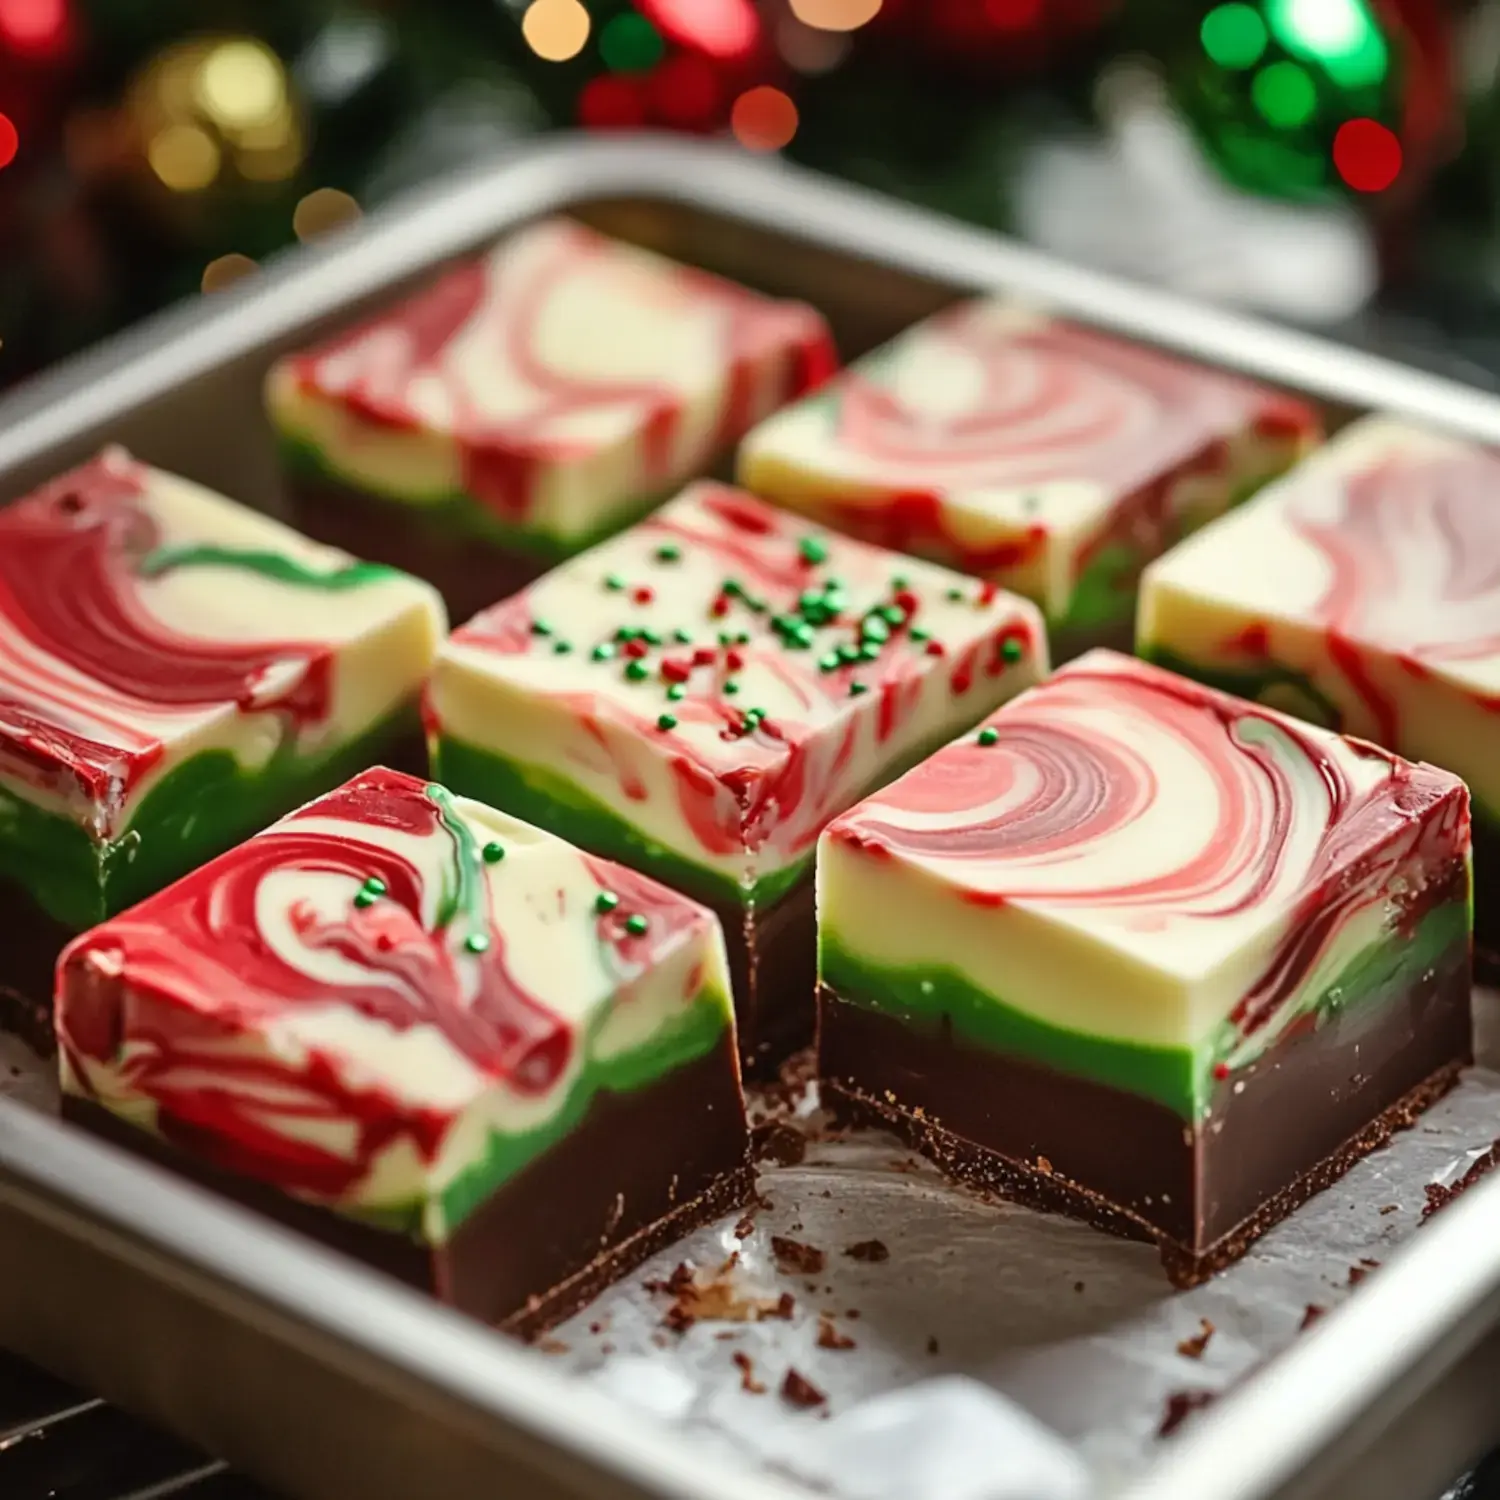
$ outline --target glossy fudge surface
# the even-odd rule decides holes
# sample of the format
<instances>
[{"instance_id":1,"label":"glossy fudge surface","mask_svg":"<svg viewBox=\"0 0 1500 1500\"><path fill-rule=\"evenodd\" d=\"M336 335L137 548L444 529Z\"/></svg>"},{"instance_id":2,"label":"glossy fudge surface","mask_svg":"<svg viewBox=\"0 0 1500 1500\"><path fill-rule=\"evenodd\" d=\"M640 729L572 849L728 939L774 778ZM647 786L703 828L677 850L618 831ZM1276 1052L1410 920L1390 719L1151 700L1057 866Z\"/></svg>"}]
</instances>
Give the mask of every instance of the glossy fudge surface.
<instances>
[{"instance_id":1,"label":"glossy fudge surface","mask_svg":"<svg viewBox=\"0 0 1500 1500\"><path fill-rule=\"evenodd\" d=\"M0 876L60 926L76 931L156 888L340 779L415 724L415 700L446 623L434 590L395 570L354 561L198 486L111 451L0 512Z\"/></svg>"},{"instance_id":2,"label":"glossy fudge surface","mask_svg":"<svg viewBox=\"0 0 1500 1500\"><path fill-rule=\"evenodd\" d=\"M722 1172L743 1173L745 1139L723 939L712 913L637 874L582 853L552 835L399 772L370 770L71 945L60 964L57 1022L64 1092L188 1157L422 1246L453 1253L505 1192L528 1183L531 1203L555 1153L569 1161L568 1181L549 1185L543 1200L588 1192L593 1165L568 1146L597 1119L677 1079L713 1080L693 1111L694 1140L722 1145ZM716 1180L692 1181L686 1120L660 1110L640 1170L666 1180L681 1170L679 1207ZM548 1274L574 1273L610 1242L609 1206L637 1180L622 1176L598 1187L597 1222ZM490 1229L501 1261L512 1253L503 1243L542 1233L547 1212L531 1225L518 1212Z\"/></svg>"},{"instance_id":3,"label":"glossy fudge surface","mask_svg":"<svg viewBox=\"0 0 1500 1500\"><path fill-rule=\"evenodd\" d=\"M322 345L280 362L269 379L267 398L315 532L320 524L357 535L374 555L422 556L460 619L506 595L523 578L617 529L708 468L756 421L821 380L837 361L821 315L805 305L774 300L563 220L548 220L509 237L483 256L453 268L408 300ZM474 554L474 542L495 544Z\"/></svg>"},{"instance_id":4,"label":"glossy fudge surface","mask_svg":"<svg viewBox=\"0 0 1500 1500\"><path fill-rule=\"evenodd\" d=\"M1055 1174L1085 1197L1198 1256L1396 1107L1410 1114L1408 1095L1445 1084L1468 1053L1469 819L1467 791L1455 776L1245 703L1122 655L1091 652L832 824L819 847L819 895L824 1074L857 1093L966 1123L967 1138ZM1032 1118L1007 1118L1000 1102L980 1125L958 1091L943 1095L942 1068L967 1075L970 1104L989 1058L995 1099L1032 1100ZM1258 1178L1249 1185L1215 1157L1221 1133Z\"/></svg>"},{"instance_id":5,"label":"glossy fudge surface","mask_svg":"<svg viewBox=\"0 0 1500 1500\"><path fill-rule=\"evenodd\" d=\"M854 534L991 578L1040 603L1059 642L1111 633L1130 619L1140 567L1192 527L1227 508L1316 440L1319 420L1304 404L1251 383L994 299L959 304L918 326L848 370L823 390L761 424L742 445L738 474L747 488Z\"/></svg>"},{"instance_id":6,"label":"glossy fudge surface","mask_svg":"<svg viewBox=\"0 0 1500 1500\"><path fill-rule=\"evenodd\" d=\"M554 829L583 846L628 862L716 905L729 930L763 922L803 891L806 1011L811 1012L810 868L817 835L832 816L1046 672L1046 643L1035 607L984 584L829 533L728 487L702 482L623 535L568 563L457 632L440 655L425 703L437 774L454 787Z\"/></svg>"}]
</instances>

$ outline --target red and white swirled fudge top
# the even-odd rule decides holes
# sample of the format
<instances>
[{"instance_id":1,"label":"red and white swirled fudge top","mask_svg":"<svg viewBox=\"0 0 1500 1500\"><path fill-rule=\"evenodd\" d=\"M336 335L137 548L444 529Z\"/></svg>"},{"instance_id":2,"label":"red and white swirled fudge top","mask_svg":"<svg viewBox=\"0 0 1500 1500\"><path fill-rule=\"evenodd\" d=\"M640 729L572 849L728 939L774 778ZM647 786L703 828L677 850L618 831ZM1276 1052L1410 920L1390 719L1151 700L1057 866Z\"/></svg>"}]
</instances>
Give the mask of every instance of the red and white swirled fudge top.
<instances>
[{"instance_id":1,"label":"red and white swirled fudge top","mask_svg":"<svg viewBox=\"0 0 1500 1500\"><path fill-rule=\"evenodd\" d=\"M314 445L328 470L396 499L428 502L466 494L513 524L564 538L592 532L623 503L667 490L703 469L759 419L816 384L835 368L836 356L822 317L805 305L774 300L565 221L553 219L511 236L484 256L446 273L427 290L323 346L283 362L270 381L271 404L282 429Z\"/></svg>"},{"instance_id":2,"label":"red and white swirled fudge top","mask_svg":"<svg viewBox=\"0 0 1500 1500\"><path fill-rule=\"evenodd\" d=\"M442 1190L487 1157L492 1137L541 1130L562 1110L585 1068L644 1048L696 1003L712 1003L731 1027L722 936L711 913L642 876L588 856L545 832L400 773L378 769L363 774L70 945L60 962L57 1020L64 1086L218 1164L340 1208L391 1211L441 1198Z\"/></svg>"},{"instance_id":3,"label":"red and white swirled fudge top","mask_svg":"<svg viewBox=\"0 0 1500 1500\"><path fill-rule=\"evenodd\" d=\"M761 424L742 449L740 476L750 488L854 527L902 550L940 551L972 572L987 573L1029 564L1049 537L1096 532L1124 502L1153 494L1184 467L1202 463L1228 470L1231 450L1260 440L1303 441L1317 432L1317 419L1304 404L1248 381L994 299L966 302L929 319L837 377L818 398L800 403Z\"/></svg>"},{"instance_id":4,"label":"red and white swirled fudge top","mask_svg":"<svg viewBox=\"0 0 1500 1500\"><path fill-rule=\"evenodd\" d=\"M261 763L291 735L300 751L335 745L372 725L414 693L445 624L440 604L429 587L398 573L361 564L189 482L138 463L116 448L0 511L0 789L74 818L104 838L120 830L132 800L183 759L204 750L228 749L250 765ZM352 649L366 643L380 650L381 672L351 662Z\"/></svg>"},{"instance_id":5,"label":"red and white swirled fudge top","mask_svg":"<svg viewBox=\"0 0 1500 1500\"><path fill-rule=\"evenodd\" d=\"M1118 972L1106 995L1057 998L1099 1013L1067 1017L1082 1029L1117 1035L1135 969L1166 977L1202 989L1205 1004L1224 994L1246 1008L1276 1002L1335 946L1351 954L1389 928L1394 877L1421 844L1427 869L1450 869L1469 849L1468 797L1458 777L1244 702L1128 657L1096 650L997 712L980 732L955 743L830 825L827 841L919 871L969 913L1010 913L1030 931L1065 928L1081 951L1112 953ZM1007 997L1034 976L1006 974L1007 953L996 950L972 959ZM1172 1041L1184 1018L1167 1016L1154 1034L1142 1023L1139 1040ZM964 939L944 932L948 963L966 963Z\"/></svg>"},{"instance_id":6,"label":"red and white swirled fudge top","mask_svg":"<svg viewBox=\"0 0 1500 1500\"><path fill-rule=\"evenodd\" d=\"M809 855L820 829L868 786L1032 682L1047 669L1045 636L1036 607L986 584L831 533L726 486L698 483L638 526L568 563L457 631L440 655L427 697L432 732L565 778L677 856L735 882L756 881Z\"/></svg>"}]
</instances>

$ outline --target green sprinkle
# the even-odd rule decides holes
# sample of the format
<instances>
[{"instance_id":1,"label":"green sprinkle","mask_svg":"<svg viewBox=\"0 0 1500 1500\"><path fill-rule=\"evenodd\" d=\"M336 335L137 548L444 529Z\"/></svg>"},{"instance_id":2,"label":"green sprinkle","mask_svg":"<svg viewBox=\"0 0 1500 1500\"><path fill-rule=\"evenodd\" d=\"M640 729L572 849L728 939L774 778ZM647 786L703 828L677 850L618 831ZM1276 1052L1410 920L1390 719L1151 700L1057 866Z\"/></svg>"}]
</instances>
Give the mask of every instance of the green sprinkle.
<instances>
[{"instance_id":1,"label":"green sprinkle","mask_svg":"<svg viewBox=\"0 0 1500 1500\"><path fill-rule=\"evenodd\" d=\"M464 947L470 954L481 954L487 951L491 945L491 941L488 935L483 933L471 933L464 939Z\"/></svg>"},{"instance_id":2,"label":"green sprinkle","mask_svg":"<svg viewBox=\"0 0 1500 1500\"><path fill-rule=\"evenodd\" d=\"M625 667L625 678L632 682L639 682L645 680L649 674L649 670L643 661L636 659L631 659Z\"/></svg>"},{"instance_id":3,"label":"green sprinkle","mask_svg":"<svg viewBox=\"0 0 1500 1500\"><path fill-rule=\"evenodd\" d=\"M618 573L610 573L605 576L604 583L606 588L611 591L622 591L626 586L625 581Z\"/></svg>"},{"instance_id":4,"label":"green sprinkle","mask_svg":"<svg viewBox=\"0 0 1500 1500\"><path fill-rule=\"evenodd\" d=\"M801 539L799 546L799 552L803 561L811 565L815 565L823 563L828 559L829 551L827 543L820 537L809 535Z\"/></svg>"},{"instance_id":5,"label":"green sprinkle","mask_svg":"<svg viewBox=\"0 0 1500 1500\"><path fill-rule=\"evenodd\" d=\"M668 712L662 712L657 719L657 727L663 731L669 731L676 728L678 723L676 716Z\"/></svg>"},{"instance_id":6,"label":"green sprinkle","mask_svg":"<svg viewBox=\"0 0 1500 1500\"><path fill-rule=\"evenodd\" d=\"M841 659L837 651L830 651L821 656L818 660L819 670L827 674L836 670L841 666Z\"/></svg>"},{"instance_id":7,"label":"green sprinkle","mask_svg":"<svg viewBox=\"0 0 1500 1500\"><path fill-rule=\"evenodd\" d=\"M565 639L558 638L553 645L553 650L556 655L565 655L570 654L573 648L571 642Z\"/></svg>"},{"instance_id":8,"label":"green sprinkle","mask_svg":"<svg viewBox=\"0 0 1500 1500\"><path fill-rule=\"evenodd\" d=\"M858 656L860 660L868 662L877 660L880 654L880 646L875 642L867 640L859 649Z\"/></svg>"},{"instance_id":9,"label":"green sprinkle","mask_svg":"<svg viewBox=\"0 0 1500 1500\"><path fill-rule=\"evenodd\" d=\"M757 723L765 718L767 712L763 707L753 706L743 711L747 720L752 720Z\"/></svg>"},{"instance_id":10,"label":"green sprinkle","mask_svg":"<svg viewBox=\"0 0 1500 1500\"><path fill-rule=\"evenodd\" d=\"M749 633L745 631L739 631L734 638L734 644L741 645L749 645L751 637Z\"/></svg>"},{"instance_id":11,"label":"green sprinkle","mask_svg":"<svg viewBox=\"0 0 1500 1500\"><path fill-rule=\"evenodd\" d=\"M892 575L890 582L890 586L893 591L900 591L909 587L909 578L903 574Z\"/></svg>"},{"instance_id":12,"label":"green sprinkle","mask_svg":"<svg viewBox=\"0 0 1500 1500\"><path fill-rule=\"evenodd\" d=\"M641 936L647 932L649 925L648 917L637 912L626 919L624 925L627 932L634 936Z\"/></svg>"},{"instance_id":13,"label":"green sprinkle","mask_svg":"<svg viewBox=\"0 0 1500 1500\"><path fill-rule=\"evenodd\" d=\"M826 607L823 592L813 589L803 590L799 597L799 608L804 612L820 612Z\"/></svg>"},{"instance_id":14,"label":"green sprinkle","mask_svg":"<svg viewBox=\"0 0 1500 1500\"><path fill-rule=\"evenodd\" d=\"M484 862L490 864L500 863L504 858L506 851L500 843L492 841L484 845L481 852Z\"/></svg>"},{"instance_id":15,"label":"green sprinkle","mask_svg":"<svg viewBox=\"0 0 1500 1500\"><path fill-rule=\"evenodd\" d=\"M921 643L927 641L930 637L931 633L927 628L920 626L912 626L908 633L910 640L917 643Z\"/></svg>"},{"instance_id":16,"label":"green sprinkle","mask_svg":"<svg viewBox=\"0 0 1500 1500\"><path fill-rule=\"evenodd\" d=\"M891 627L898 627L904 624L907 618L906 611L899 606L893 605L888 605L879 609L877 613L881 619Z\"/></svg>"},{"instance_id":17,"label":"green sprinkle","mask_svg":"<svg viewBox=\"0 0 1500 1500\"><path fill-rule=\"evenodd\" d=\"M664 563L673 563L679 561L682 555L681 548L673 543L664 543L656 549L655 557L657 561Z\"/></svg>"},{"instance_id":18,"label":"green sprinkle","mask_svg":"<svg viewBox=\"0 0 1500 1500\"><path fill-rule=\"evenodd\" d=\"M641 633L637 627L622 625L615 630L615 640L621 643L627 643L636 638Z\"/></svg>"},{"instance_id":19,"label":"green sprinkle","mask_svg":"<svg viewBox=\"0 0 1500 1500\"><path fill-rule=\"evenodd\" d=\"M979 731L976 737L978 744L985 747L993 746L999 739L999 731L992 727L985 727Z\"/></svg>"},{"instance_id":20,"label":"green sprinkle","mask_svg":"<svg viewBox=\"0 0 1500 1500\"><path fill-rule=\"evenodd\" d=\"M965 596L963 590L957 587L951 587L946 592L946 597L949 602L962 602Z\"/></svg>"},{"instance_id":21,"label":"green sprinkle","mask_svg":"<svg viewBox=\"0 0 1500 1500\"><path fill-rule=\"evenodd\" d=\"M692 632L683 627L678 627L673 632L673 638L676 643L683 644L691 644L693 640Z\"/></svg>"},{"instance_id":22,"label":"green sprinkle","mask_svg":"<svg viewBox=\"0 0 1500 1500\"><path fill-rule=\"evenodd\" d=\"M592 649L591 656L594 661L607 661L615 656L615 648L613 644L606 642L597 645Z\"/></svg>"},{"instance_id":23,"label":"green sprinkle","mask_svg":"<svg viewBox=\"0 0 1500 1500\"><path fill-rule=\"evenodd\" d=\"M872 614L866 617L861 624L861 635L866 641L870 641L883 643L889 640L890 632L889 626L884 619L877 615Z\"/></svg>"},{"instance_id":24,"label":"green sprinkle","mask_svg":"<svg viewBox=\"0 0 1500 1500\"><path fill-rule=\"evenodd\" d=\"M363 889L372 895L377 897L386 894L388 887L381 877L372 875L365 880Z\"/></svg>"},{"instance_id":25,"label":"green sprinkle","mask_svg":"<svg viewBox=\"0 0 1500 1500\"><path fill-rule=\"evenodd\" d=\"M735 637L733 633L726 630L722 630L717 633L717 643L722 647L727 647L735 643Z\"/></svg>"},{"instance_id":26,"label":"green sprinkle","mask_svg":"<svg viewBox=\"0 0 1500 1500\"><path fill-rule=\"evenodd\" d=\"M596 912L602 915L610 912L618 906L620 897L611 890L601 890L596 897L594 905Z\"/></svg>"},{"instance_id":27,"label":"green sprinkle","mask_svg":"<svg viewBox=\"0 0 1500 1500\"><path fill-rule=\"evenodd\" d=\"M552 626L546 620L539 618L534 618L531 624L531 631L533 635L544 637L552 634Z\"/></svg>"},{"instance_id":28,"label":"green sprinkle","mask_svg":"<svg viewBox=\"0 0 1500 1500\"><path fill-rule=\"evenodd\" d=\"M740 684L738 680L734 679L727 679L723 685L723 692L727 695L732 696L737 695L740 691Z\"/></svg>"},{"instance_id":29,"label":"green sprinkle","mask_svg":"<svg viewBox=\"0 0 1500 1500\"><path fill-rule=\"evenodd\" d=\"M842 642L836 649L836 653L841 662L848 664L860 659L860 646L851 642Z\"/></svg>"},{"instance_id":30,"label":"green sprinkle","mask_svg":"<svg viewBox=\"0 0 1500 1500\"><path fill-rule=\"evenodd\" d=\"M746 595L744 599L745 606L753 613L758 615L766 612L769 607L767 601L759 597L753 597Z\"/></svg>"},{"instance_id":31,"label":"green sprinkle","mask_svg":"<svg viewBox=\"0 0 1500 1500\"><path fill-rule=\"evenodd\" d=\"M1005 638L1001 646L1001 655L1005 661L1012 663L1019 661L1024 651L1021 642L1015 637L1011 636Z\"/></svg>"},{"instance_id":32,"label":"green sprinkle","mask_svg":"<svg viewBox=\"0 0 1500 1500\"><path fill-rule=\"evenodd\" d=\"M367 908L375 903L377 896L367 890L361 889L354 895L354 905L361 909Z\"/></svg>"},{"instance_id":33,"label":"green sprinkle","mask_svg":"<svg viewBox=\"0 0 1500 1500\"><path fill-rule=\"evenodd\" d=\"M856 680L852 680L849 684L849 693L850 697L862 695L868 691L868 685L862 681Z\"/></svg>"},{"instance_id":34,"label":"green sprinkle","mask_svg":"<svg viewBox=\"0 0 1500 1500\"><path fill-rule=\"evenodd\" d=\"M638 634L638 638L645 641L649 646L660 646L663 642L663 637L661 633L652 627L642 627Z\"/></svg>"},{"instance_id":35,"label":"green sprinkle","mask_svg":"<svg viewBox=\"0 0 1500 1500\"><path fill-rule=\"evenodd\" d=\"M683 684L679 683L674 683L667 688L666 696L669 701L676 702L681 701L685 695L685 688Z\"/></svg>"},{"instance_id":36,"label":"green sprinkle","mask_svg":"<svg viewBox=\"0 0 1500 1500\"><path fill-rule=\"evenodd\" d=\"M738 580L732 577L726 577L719 586L719 592L728 597L737 597L743 592L742 586Z\"/></svg>"}]
</instances>

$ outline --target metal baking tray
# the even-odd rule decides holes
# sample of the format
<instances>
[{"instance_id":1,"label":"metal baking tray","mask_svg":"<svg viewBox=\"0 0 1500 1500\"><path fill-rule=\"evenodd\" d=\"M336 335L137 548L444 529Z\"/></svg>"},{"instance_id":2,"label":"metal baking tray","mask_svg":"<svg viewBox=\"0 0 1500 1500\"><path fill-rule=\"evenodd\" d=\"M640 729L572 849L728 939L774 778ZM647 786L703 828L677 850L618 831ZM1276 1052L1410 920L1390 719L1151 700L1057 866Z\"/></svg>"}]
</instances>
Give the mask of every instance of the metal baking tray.
<instances>
[{"instance_id":1,"label":"metal baking tray","mask_svg":"<svg viewBox=\"0 0 1500 1500\"><path fill-rule=\"evenodd\" d=\"M0 1102L0 1342L294 1494L312 1497L720 1497L724 1500L788 1500L809 1491L772 1470L687 1441L528 1351L358 1267L64 1127L36 1105L27 1068L18 1064ZM781 164L681 140L558 138L433 187L319 247L292 253L237 289L175 310L61 367L0 402L0 498L10 498L111 441L275 512L281 492L258 390L271 360L443 263L540 214L560 211L770 291L806 297L829 315L846 355L858 354L958 295L979 289L1012 291L1069 315L1316 396L1334 416L1383 407L1500 444L1500 399L1369 355L1072 268L1006 241ZM1300 1500L1337 1495L1413 1500L1432 1493L1500 1438L1500 1177L1481 1183L1412 1237L1365 1286L1167 1443L1117 1491L1137 1500Z\"/></svg>"}]
</instances>

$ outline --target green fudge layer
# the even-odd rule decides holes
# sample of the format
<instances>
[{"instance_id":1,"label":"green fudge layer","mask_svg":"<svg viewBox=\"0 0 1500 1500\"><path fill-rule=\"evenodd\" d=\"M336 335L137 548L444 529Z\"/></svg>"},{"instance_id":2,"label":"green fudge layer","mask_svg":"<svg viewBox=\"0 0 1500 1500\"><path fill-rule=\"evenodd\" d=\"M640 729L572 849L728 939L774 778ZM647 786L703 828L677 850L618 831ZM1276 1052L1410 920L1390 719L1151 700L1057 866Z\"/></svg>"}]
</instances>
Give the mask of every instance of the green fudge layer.
<instances>
[{"instance_id":1,"label":"green fudge layer","mask_svg":"<svg viewBox=\"0 0 1500 1500\"><path fill-rule=\"evenodd\" d=\"M931 1029L946 1027L969 1043L1151 1099L1192 1123L1202 1119L1216 1088L1215 1069L1234 1054L1238 1068L1250 1065L1259 1054L1245 1055L1237 1029L1226 1021L1204 1047L1195 1048L1149 1045L1091 1035L1052 1025L973 985L966 977L942 965L895 968L865 962L838 934L825 927L820 934L820 982L841 1001L871 1009L908 1026ZM1341 1010L1395 1003L1429 970L1439 966L1447 955L1467 952L1472 911L1468 897L1438 904L1421 919L1413 935L1374 942L1354 957L1329 985L1299 998L1296 1013L1321 1024Z\"/></svg>"},{"instance_id":2,"label":"green fudge layer","mask_svg":"<svg viewBox=\"0 0 1500 1500\"><path fill-rule=\"evenodd\" d=\"M170 771L145 795L120 836L100 843L73 821L35 806L18 793L0 785L0 878L26 889L46 914L71 931L83 931L146 897L297 807L379 761L391 743L418 730L415 710L404 708L358 738L319 758L302 758L286 747L258 770L246 770L228 749L197 754Z\"/></svg>"}]
</instances>

